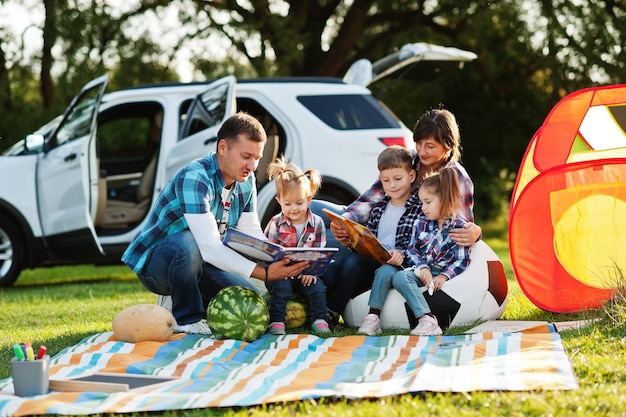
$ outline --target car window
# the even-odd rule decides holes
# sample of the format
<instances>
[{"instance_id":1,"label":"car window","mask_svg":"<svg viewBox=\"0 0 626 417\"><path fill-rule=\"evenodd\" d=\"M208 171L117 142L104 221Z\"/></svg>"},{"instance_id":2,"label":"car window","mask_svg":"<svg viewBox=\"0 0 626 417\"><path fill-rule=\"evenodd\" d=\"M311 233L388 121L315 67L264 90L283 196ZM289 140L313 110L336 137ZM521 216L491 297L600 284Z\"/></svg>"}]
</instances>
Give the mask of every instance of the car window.
<instances>
[{"instance_id":1,"label":"car window","mask_svg":"<svg viewBox=\"0 0 626 417\"><path fill-rule=\"evenodd\" d=\"M181 140L196 133L218 124L224 119L227 112L227 104L229 84L224 83L197 96L195 101L191 105L186 115L181 135Z\"/></svg>"},{"instance_id":2,"label":"car window","mask_svg":"<svg viewBox=\"0 0 626 417\"><path fill-rule=\"evenodd\" d=\"M179 108L179 123L178 127L177 132L179 132L179 136L182 131L189 109L193 101L194 100L188 99L182 102Z\"/></svg>"},{"instance_id":3,"label":"car window","mask_svg":"<svg viewBox=\"0 0 626 417\"><path fill-rule=\"evenodd\" d=\"M91 130L92 121L95 109L97 104L101 87L99 84L86 91L78 104L72 109L64 123L60 127L56 133L56 141L57 145L61 145L65 143L85 136L89 134Z\"/></svg>"},{"instance_id":4,"label":"car window","mask_svg":"<svg viewBox=\"0 0 626 417\"><path fill-rule=\"evenodd\" d=\"M153 102L140 102L121 105L108 109L100 115L98 122L98 144L101 166L106 170L108 175L116 175L134 172L141 172L158 149L160 143L163 109L160 104Z\"/></svg>"},{"instance_id":5,"label":"car window","mask_svg":"<svg viewBox=\"0 0 626 417\"><path fill-rule=\"evenodd\" d=\"M322 95L318 96L300 96L296 99L317 117L330 127L339 130L374 129L395 128L399 128L399 122L373 97L369 95Z\"/></svg>"}]
</instances>

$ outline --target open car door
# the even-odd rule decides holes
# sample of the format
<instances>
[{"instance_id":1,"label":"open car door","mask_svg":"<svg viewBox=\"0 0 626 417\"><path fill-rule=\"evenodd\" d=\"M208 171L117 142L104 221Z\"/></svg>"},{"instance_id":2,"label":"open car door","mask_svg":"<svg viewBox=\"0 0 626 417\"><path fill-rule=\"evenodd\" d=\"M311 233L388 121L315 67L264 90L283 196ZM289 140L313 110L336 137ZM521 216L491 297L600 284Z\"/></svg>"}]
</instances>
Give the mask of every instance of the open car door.
<instances>
[{"instance_id":1,"label":"open car door","mask_svg":"<svg viewBox=\"0 0 626 417\"><path fill-rule=\"evenodd\" d=\"M421 43L414 43L406 44L397 51L390 54L378 60L373 63L366 59L360 59L353 63L346 73L343 79L346 83L360 85L366 87L385 77L402 70L409 71L416 63L427 61L432 62L453 63L458 62L458 65L462 67L463 63L477 59L477 55L472 52L452 47L448 47L420 42Z\"/></svg>"},{"instance_id":2,"label":"open car door","mask_svg":"<svg viewBox=\"0 0 626 417\"><path fill-rule=\"evenodd\" d=\"M176 144L168 155L166 163L166 178L170 178L181 168L191 161L205 156L216 149L217 141L217 133L223 122L236 112L236 103L235 94L236 80L235 76L227 76L209 84L204 92L198 95L189 107Z\"/></svg>"},{"instance_id":3,"label":"open car door","mask_svg":"<svg viewBox=\"0 0 626 417\"><path fill-rule=\"evenodd\" d=\"M74 260L104 253L96 235L94 224L98 199L98 184L99 172L96 139L97 119L98 111L109 77L105 75L89 82L73 100L59 123L43 145L43 152L39 153L39 157L36 168L37 208L44 239L49 250L60 259Z\"/></svg>"}]
</instances>

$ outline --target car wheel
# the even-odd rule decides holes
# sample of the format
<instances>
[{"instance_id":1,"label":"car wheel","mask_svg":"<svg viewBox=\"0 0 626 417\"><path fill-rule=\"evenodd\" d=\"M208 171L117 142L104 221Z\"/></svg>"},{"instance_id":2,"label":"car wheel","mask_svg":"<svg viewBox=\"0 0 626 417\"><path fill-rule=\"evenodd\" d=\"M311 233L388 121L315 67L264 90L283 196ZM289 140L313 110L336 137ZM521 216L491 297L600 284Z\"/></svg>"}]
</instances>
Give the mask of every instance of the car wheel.
<instances>
[{"instance_id":1,"label":"car wheel","mask_svg":"<svg viewBox=\"0 0 626 417\"><path fill-rule=\"evenodd\" d=\"M5 216L0 216L0 287L10 287L17 279L23 268L24 256L21 235L16 227Z\"/></svg>"},{"instance_id":2,"label":"car wheel","mask_svg":"<svg viewBox=\"0 0 626 417\"><path fill-rule=\"evenodd\" d=\"M273 216L279 213L281 209L279 203L274 199L272 199L272 200L267 208L263 217L261 220L261 226L263 230L264 230L266 226Z\"/></svg>"},{"instance_id":3,"label":"car wheel","mask_svg":"<svg viewBox=\"0 0 626 417\"><path fill-rule=\"evenodd\" d=\"M332 191L326 193L322 192L315 196L316 199L321 200L327 201L333 203L343 205L349 205L355 200L357 196L355 196L346 192L333 192Z\"/></svg>"}]
</instances>

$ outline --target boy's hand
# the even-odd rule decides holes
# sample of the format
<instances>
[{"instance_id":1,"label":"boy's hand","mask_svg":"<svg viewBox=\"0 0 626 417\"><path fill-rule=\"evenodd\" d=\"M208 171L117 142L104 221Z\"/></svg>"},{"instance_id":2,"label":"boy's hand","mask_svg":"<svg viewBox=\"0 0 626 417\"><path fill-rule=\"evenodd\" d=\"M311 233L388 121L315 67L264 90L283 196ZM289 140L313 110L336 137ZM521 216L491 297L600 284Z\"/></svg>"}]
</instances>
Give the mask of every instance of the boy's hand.
<instances>
[{"instance_id":1,"label":"boy's hand","mask_svg":"<svg viewBox=\"0 0 626 417\"><path fill-rule=\"evenodd\" d=\"M342 245L350 248L353 244L353 242L350 238L346 230L340 225L335 222L330 222L330 228L331 232L336 240Z\"/></svg>"},{"instance_id":2,"label":"boy's hand","mask_svg":"<svg viewBox=\"0 0 626 417\"><path fill-rule=\"evenodd\" d=\"M402 252L396 249L393 249L388 252L391 254L391 257L386 263L391 265L398 266L402 265L404 258Z\"/></svg>"}]
</instances>

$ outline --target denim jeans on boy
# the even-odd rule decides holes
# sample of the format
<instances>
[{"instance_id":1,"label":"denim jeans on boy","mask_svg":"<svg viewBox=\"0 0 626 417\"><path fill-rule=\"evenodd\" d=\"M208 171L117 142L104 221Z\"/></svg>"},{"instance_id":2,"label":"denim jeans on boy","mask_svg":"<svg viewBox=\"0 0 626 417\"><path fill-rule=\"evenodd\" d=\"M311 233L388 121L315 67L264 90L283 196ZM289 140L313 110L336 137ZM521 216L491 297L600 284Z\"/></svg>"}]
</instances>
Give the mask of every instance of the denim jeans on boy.
<instances>
[{"instance_id":1,"label":"denim jeans on boy","mask_svg":"<svg viewBox=\"0 0 626 417\"><path fill-rule=\"evenodd\" d=\"M189 229L169 236L153 248L139 277L142 284L149 290L157 294L172 296L172 311L177 323L181 325L194 323L206 317L206 312L203 295L208 298L214 295L217 289L229 286L244 286L259 292L249 278L236 274L224 271L204 262L194 238Z\"/></svg>"},{"instance_id":2,"label":"denim jeans on boy","mask_svg":"<svg viewBox=\"0 0 626 417\"><path fill-rule=\"evenodd\" d=\"M406 269L395 273L392 278L392 286L403 296L414 315L418 319L425 314L431 312L429 305L428 305L422 292L419 288L425 286L415 274L413 269Z\"/></svg>"},{"instance_id":3,"label":"denim jeans on boy","mask_svg":"<svg viewBox=\"0 0 626 417\"><path fill-rule=\"evenodd\" d=\"M401 268L396 266L386 264L379 267L374 274L374 278L368 304L371 307L382 310L387 296L392 285L392 280L395 273L401 271Z\"/></svg>"},{"instance_id":4,"label":"denim jeans on boy","mask_svg":"<svg viewBox=\"0 0 626 417\"><path fill-rule=\"evenodd\" d=\"M294 278L292 279L285 279L269 281L265 284L271 298L269 305L270 323L277 322L285 323L287 303L294 291L300 294L305 295L309 302L309 315L312 322L318 319L326 319L327 314L326 293L326 288L323 282L318 278L316 283L309 286L303 285L300 279Z\"/></svg>"}]
</instances>

